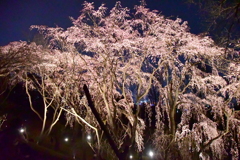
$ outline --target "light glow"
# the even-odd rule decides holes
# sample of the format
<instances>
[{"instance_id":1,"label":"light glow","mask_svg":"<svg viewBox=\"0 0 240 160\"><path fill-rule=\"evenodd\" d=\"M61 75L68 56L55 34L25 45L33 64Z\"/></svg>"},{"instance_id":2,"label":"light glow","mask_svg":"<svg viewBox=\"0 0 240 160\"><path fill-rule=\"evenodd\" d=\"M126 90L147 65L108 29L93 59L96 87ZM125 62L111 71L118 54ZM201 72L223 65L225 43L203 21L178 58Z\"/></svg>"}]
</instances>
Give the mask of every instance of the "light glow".
<instances>
[{"instance_id":1,"label":"light glow","mask_svg":"<svg viewBox=\"0 0 240 160\"><path fill-rule=\"evenodd\" d=\"M19 131L20 133L24 133L25 131L25 129L24 128L20 128Z\"/></svg>"},{"instance_id":2,"label":"light glow","mask_svg":"<svg viewBox=\"0 0 240 160\"><path fill-rule=\"evenodd\" d=\"M154 152L153 151L149 151L148 155L152 158L154 156Z\"/></svg>"},{"instance_id":3,"label":"light glow","mask_svg":"<svg viewBox=\"0 0 240 160\"><path fill-rule=\"evenodd\" d=\"M63 140L66 142L70 141L69 140L67 137Z\"/></svg>"},{"instance_id":4,"label":"light glow","mask_svg":"<svg viewBox=\"0 0 240 160\"><path fill-rule=\"evenodd\" d=\"M131 159L133 159L133 156L131 155L128 157Z\"/></svg>"},{"instance_id":5,"label":"light glow","mask_svg":"<svg viewBox=\"0 0 240 160\"><path fill-rule=\"evenodd\" d=\"M91 140L91 136L89 134L87 137L87 140Z\"/></svg>"}]
</instances>

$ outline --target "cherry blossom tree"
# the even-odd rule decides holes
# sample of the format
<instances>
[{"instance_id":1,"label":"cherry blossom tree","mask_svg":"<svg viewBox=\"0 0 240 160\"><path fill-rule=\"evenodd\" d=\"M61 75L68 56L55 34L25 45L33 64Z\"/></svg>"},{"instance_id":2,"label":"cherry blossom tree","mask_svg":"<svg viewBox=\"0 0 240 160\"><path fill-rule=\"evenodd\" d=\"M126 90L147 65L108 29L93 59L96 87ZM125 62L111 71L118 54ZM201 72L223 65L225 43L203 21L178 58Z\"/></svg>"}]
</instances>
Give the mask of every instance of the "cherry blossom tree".
<instances>
[{"instance_id":1,"label":"cherry blossom tree","mask_svg":"<svg viewBox=\"0 0 240 160\"><path fill-rule=\"evenodd\" d=\"M149 120L155 123L154 134L150 137L158 158L163 159L222 159L230 155L236 160L239 156L240 125L239 114L235 109L239 102L240 95L239 74L240 70L239 61L239 56L230 58L228 61L224 61L225 55L225 49L215 45L211 37L202 37L189 33L187 23L178 18L174 20L166 19L156 11L151 11L143 5L135 6L135 12L131 13L128 8L123 8L119 1L109 12L103 4L95 11L93 3L84 2L80 16L76 19L71 18L74 25L66 29L58 27L31 26L31 29L37 29L43 35L49 44L48 49L32 44L27 45L31 50L30 54L36 56L30 66L20 70L21 74L13 79L24 82L30 105L34 111L31 101L30 89L36 89L42 96L45 114L41 115L35 111L43 122L41 134L49 134L59 119L60 115L64 113L70 127L75 122L81 124L84 132L89 133L94 133L96 142L90 144L92 148L98 155L113 159L115 155L110 148L112 148L119 159L124 158L132 151L139 153L145 149L144 142L148 137L144 137L144 133L149 127L140 115L142 108L140 101L148 97L148 92L154 89L158 96L155 100L156 117L149 116ZM83 87L89 89L94 107L101 120L96 119L96 115L90 107L90 102ZM116 149L102 136L106 131L115 145ZM152 115L152 105L146 103L145 107L148 115ZM54 116L47 117L48 108L54 108ZM11 52L10 45L4 47L5 52ZM48 126L45 121L50 118L53 122ZM8 73L16 69L10 65ZM232 50L228 53L232 56L236 52ZM17 44L24 44L22 41ZM99 122L104 123L103 127Z\"/></svg>"}]
</instances>

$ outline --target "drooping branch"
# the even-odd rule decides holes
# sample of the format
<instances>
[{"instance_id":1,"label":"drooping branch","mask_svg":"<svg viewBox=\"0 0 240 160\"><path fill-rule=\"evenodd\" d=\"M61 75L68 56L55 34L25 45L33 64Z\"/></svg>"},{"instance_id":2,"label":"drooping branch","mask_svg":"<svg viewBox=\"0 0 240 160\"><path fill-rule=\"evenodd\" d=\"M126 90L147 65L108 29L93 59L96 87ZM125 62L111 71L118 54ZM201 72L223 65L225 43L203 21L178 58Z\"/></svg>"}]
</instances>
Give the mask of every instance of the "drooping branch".
<instances>
[{"instance_id":1,"label":"drooping branch","mask_svg":"<svg viewBox=\"0 0 240 160\"><path fill-rule=\"evenodd\" d=\"M62 112L62 108L60 108L60 110L58 114L57 113L56 111L55 114L57 114L57 118L54 120L53 118L53 121L50 126L47 133L49 135L52 130L52 129L54 126L59 120L60 116Z\"/></svg>"},{"instance_id":2,"label":"drooping branch","mask_svg":"<svg viewBox=\"0 0 240 160\"><path fill-rule=\"evenodd\" d=\"M43 119L40 115L33 107L30 93L29 94L28 83L27 78L26 80L25 86L26 92L28 96L30 107L33 112L37 114L37 116L41 119L39 120L43 121Z\"/></svg>"},{"instance_id":3,"label":"drooping branch","mask_svg":"<svg viewBox=\"0 0 240 160\"><path fill-rule=\"evenodd\" d=\"M78 118L84 123L91 128L95 130L97 138L98 144L98 149L100 147L99 136L97 128L96 128L91 125L85 120L77 114L75 110L72 108L72 111L70 111L62 107L61 108L61 109L67 112L68 113L69 113L74 116Z\"/></svg>"}]
</instances>

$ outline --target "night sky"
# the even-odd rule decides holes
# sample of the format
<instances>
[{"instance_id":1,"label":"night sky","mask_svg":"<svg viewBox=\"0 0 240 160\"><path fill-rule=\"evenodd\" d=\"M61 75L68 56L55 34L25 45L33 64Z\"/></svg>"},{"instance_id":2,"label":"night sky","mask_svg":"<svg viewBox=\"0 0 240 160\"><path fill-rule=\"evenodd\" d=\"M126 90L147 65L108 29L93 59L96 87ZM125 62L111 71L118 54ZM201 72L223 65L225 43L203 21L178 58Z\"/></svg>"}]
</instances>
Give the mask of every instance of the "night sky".
<instances>
[{"instance_id":1,"label":"night sky","mask_svg":"<svg viewBox=\"0 0 240 160\"><path fill-rule=\"evenodd\" d=\"M31 32L28 28L32 25L46 25L52 27L58 26L65 28L71 26L71 22L69 16L76 18L78 17L82 8L82 4L85 0L0 0L0 47L9 43L9 42L22 40L27 41L31 40L34 34L32 30ZM186 0L147 0L147 7L153 10L158 10L167 17L175 18L178 17L188 22L191 29L190 31L197 34L203 31L200 25L201 20L201 16L198 15L198 9L195 7L185 3ZM116 2L113 0L93 0L88 2L94 2L97 7L102 3L105 3L108 8L112 8ZM134 5L139 4L139 0L122 0L122 6L127 8L133 9Z\"/></svg>"}]
</instances>

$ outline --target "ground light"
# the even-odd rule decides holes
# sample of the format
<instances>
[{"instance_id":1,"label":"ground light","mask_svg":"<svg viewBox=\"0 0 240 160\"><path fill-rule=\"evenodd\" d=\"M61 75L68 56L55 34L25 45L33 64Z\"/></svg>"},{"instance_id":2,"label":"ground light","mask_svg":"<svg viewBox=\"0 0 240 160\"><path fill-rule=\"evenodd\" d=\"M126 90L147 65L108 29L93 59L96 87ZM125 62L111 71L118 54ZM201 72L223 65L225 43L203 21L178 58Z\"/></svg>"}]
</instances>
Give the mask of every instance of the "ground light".
<instances>
[{"instance_id":1,"label":"ground light","mask_svg":"<svg viewBox=\"0 0 240 160\"><path fill-rule=\"evenodd\" d=\"M28 137L25 126L24 128L22 127L23 128L19 128L19 130L18 130L21 135L22 138L27 141L28 139Z\"/></svg>"},{"instance_id":2,"label":"ground light","mask_svg":"<svg viewBox=\"0 0 240 160\"><path fill-rule=\"evenodd\" d=\"M91 138L91 135L87 135L87 140L91 140L92 136Z\"/></svg>"},{"instance_id":3,"label":"ground light","mask_svg":"<svg viewBox=\"0 0 240 160\"><path fill-rule=\"evenodd\" d=\"M154 157L154 152L150 150L148 153L149 157L152 158Z\"/></svg>"},{"instance_id":4,"label":"ground light","mask_svg":"<svg viewBox=\"0 0 240 160\"><path fill-rule=\"evenodd\" d=\"M66 137L64 140L66 142L70 141L68 140L70 139Z\"/></svg>"},{"instance_id":5,"label":"ground light","mask_svg":"<svg viewBox=\"0 0 240 160\"><path fill-rule=\"evenodd\" d=\"M25 129L24 128L20 128L19 131L20 133L24 133L25 131Z\"/></svg>"},{"instance_id":6,"label":"ground light","mask_svg":"<svg viewBox=\"0 0 240 160\"><path fill-rule=\"evenodd\" d=\"M133 159L133 156L131 155L128 157L131 159Z\"/></svg>"}]
</instances>

